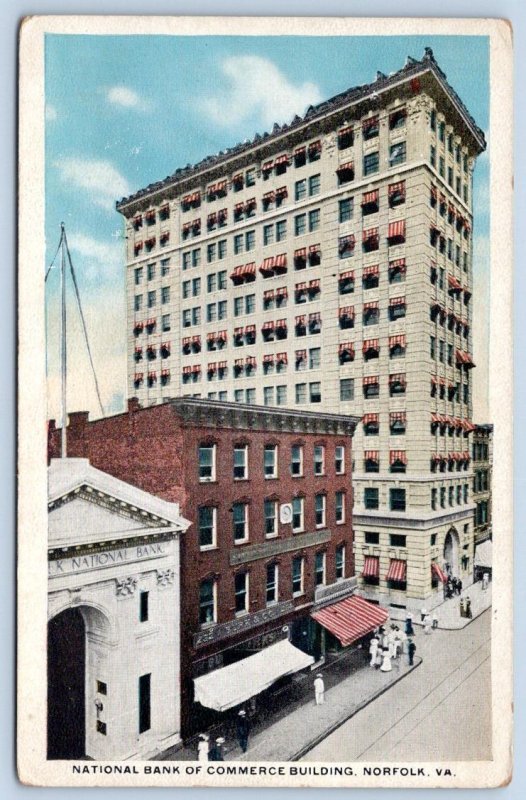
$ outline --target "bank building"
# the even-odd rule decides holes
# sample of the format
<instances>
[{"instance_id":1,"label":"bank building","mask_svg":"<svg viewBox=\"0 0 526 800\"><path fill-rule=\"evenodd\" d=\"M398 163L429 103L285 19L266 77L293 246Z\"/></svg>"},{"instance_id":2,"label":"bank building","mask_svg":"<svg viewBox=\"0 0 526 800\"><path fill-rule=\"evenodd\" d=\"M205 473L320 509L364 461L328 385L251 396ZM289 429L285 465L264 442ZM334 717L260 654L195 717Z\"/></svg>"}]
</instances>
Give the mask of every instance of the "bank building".
<instances>
[{"instance_id":1,"label":"bank building","mask_svg":"<svg viewBox=\"0 0 526 800\"><path fill-rule=\"evenodd\" d=\"M100 761L150 757L180 741L180 632L179 545L189 523L180 515L178 503L166 502L92 467L86 458L53 459L49 465L48 614L48 759L92 758Z\"/></svg>"},{"instance_id":2,"label":"bank building","mask_svg":"<svg viewBox=\"0 0 526 800\"><path fill-rule=\"evenodd\" d=\"M378 72L370 84L353 87L308 109L304 115L182 169L118 202L126 237L128 393L146 407L180 396L359 416L353 446L355 568L362 594L390 608L418 610L423 602L431 609L443 600L442 586L448 572L468 585L473 579L475 537L470 438L475 426L472 420L472 343L473 247L472 179L476 158L486 147L484 135L436 61L428 47L420 60L409 57L401 69L388 75Z\"/></svg>"}]
</instances>

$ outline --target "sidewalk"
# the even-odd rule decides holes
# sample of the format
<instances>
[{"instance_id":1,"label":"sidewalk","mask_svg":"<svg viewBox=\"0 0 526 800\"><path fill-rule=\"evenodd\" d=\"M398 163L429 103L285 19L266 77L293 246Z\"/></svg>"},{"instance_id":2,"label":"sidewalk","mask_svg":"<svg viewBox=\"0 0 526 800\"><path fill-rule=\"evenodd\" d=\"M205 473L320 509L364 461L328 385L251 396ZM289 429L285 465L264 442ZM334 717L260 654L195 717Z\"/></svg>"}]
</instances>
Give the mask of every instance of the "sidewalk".
<instances>
[{"instance_id":1,"label":"sidewalk","mask_svg":"<svg viewBox=\"0 0 526 800\"><path fill-rule=\"evenodd\" d=\"M462 594L446 600L429 611L431 616L436 613L438 620L438 628L448 630L456 630L464 628L491 606L492 602L492 585L491 580L486 590L482 590L482 582L479 581L463 589ZM470 597L471 602L472 618L460 617L460 598ZM407 612L390 609L391 620L404 621ZM413 625L421 625L420 613L413 613Z\"/></svg>"},{"instance_id":2,"label":"sidewalk","mask_svg":"<svg viewBox=\"0 0 526 800\"><path fill-rule=\"evenodd\" d=\"M393 662L392 672L384 673L368 666L369 659L363 650L355 649L333 657L321 668L294 676L288 685L277 692L270 693L251 722L251 732L248 751L243 755L237 743L235 733L235 719L225 722L224 726L209 732L211 741L219 735L225 738L224 754L225 760L255 761L290 761L299 759L320 741L368 704L421 664L421 659L416 656L414 666L409 668L406 654ZM180 748L167 751L157 756L158 760L196 760L197 739L192 739ZM315 706L313 684L315 673L322 672L325 683L325 704Z\"/></svg>"}]
</instances>

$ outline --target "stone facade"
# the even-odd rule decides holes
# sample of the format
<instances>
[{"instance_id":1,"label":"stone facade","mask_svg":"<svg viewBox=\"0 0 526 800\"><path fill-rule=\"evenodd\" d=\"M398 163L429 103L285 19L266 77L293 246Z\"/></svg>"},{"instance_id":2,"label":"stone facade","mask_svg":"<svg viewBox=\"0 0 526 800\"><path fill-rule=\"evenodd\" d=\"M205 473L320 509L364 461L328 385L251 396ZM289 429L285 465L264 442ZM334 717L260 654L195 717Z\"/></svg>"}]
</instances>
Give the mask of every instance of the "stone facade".
<instances>
[{"instance_id":1,"label":"stone facade","mask_svg":"<svg viewBox=\"0 0 526 800\"><path fill-rule=\"evenodd\" d=\"M454 555L453 571L467 584L472 579L474 542L469 434L472 429L471 357L472 343L472 172L476 156L486 147L483 136L428 50L421 62L409 59L403 70L310 108L305 117L170 176L116 204L124 217L127 243L128 393L147 406L178 395L354 414L365 419L356 432L354 446L356 568L360 572L371 541L377 533L382 575L373 595L382 602L411 607L438 602L442 594L432 582L430 564ZM392 535L406 537L398 555L407 561L407 586L393 590L382 572L390 559Z\"/></svg>"},{"instance_id":2,"label":"stone facade","mask_svg":"<svg viewBox=\"0 0 526 800\"><path fill-rule=\"evenodd\" d=\"M178 506L158 500L91 467L86 459L54 459L49 469L50 490L48 560L49 589L48 602L48 758L89 758L105 761L148 757L180 742L180 584L179 537L189 524L179 516Z\"/></svg>"},{"instance_id":3,"label":"stone facade","mask_svg":"<svg viewBox=\"0 0 526 800\"><path fill-rule=\"evenodd\" d=\"M473 501L475 505L475 520L474 525L475 545L492 538L492 500L491 496L492 488L493 442L493 425L487 424L478 424L473 434L472 447L473 481Z\"/></svg>"}]
</instances>

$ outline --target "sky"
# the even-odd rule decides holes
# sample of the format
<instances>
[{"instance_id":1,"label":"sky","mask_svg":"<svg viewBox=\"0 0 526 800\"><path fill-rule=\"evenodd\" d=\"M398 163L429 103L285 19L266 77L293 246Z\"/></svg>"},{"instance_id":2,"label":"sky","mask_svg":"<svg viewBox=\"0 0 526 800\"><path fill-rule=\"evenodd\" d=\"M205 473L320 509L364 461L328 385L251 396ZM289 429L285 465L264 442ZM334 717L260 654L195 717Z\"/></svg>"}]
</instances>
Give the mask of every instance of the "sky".
<instances>
[{"instance_id":1,"label":"sky","mask_svg":"<svg viewBox=\"0 0 526 800\"><path fill-rule=\"evenodd\" d=\"M125 259L122 218L115 208L115 201L198 160L272 128L273 122L286 123L312 105L354 86L374 81L377 69L387 74L402 68L408 55L420 59L426 46L432 47L437 62L489 141L489 46L487 37L444 36L342 37L159 36L47 35L45 48L46 70L46 272L52 262L60 238L60 224L64 221L81 296L105 414L118 412L125 406L126 384ZM489 263L489 151L477 159L474 177L474 359L477 367L473 372L474 421L487 422ZM82 343L80 323L70 288L68 299L68 411L88 409L93 417L100 416L86 350ZM58 260L50 272L46 287L48 334L48 411L51 418L60 419L59 271Z\"/></svg>"}]
</instances>

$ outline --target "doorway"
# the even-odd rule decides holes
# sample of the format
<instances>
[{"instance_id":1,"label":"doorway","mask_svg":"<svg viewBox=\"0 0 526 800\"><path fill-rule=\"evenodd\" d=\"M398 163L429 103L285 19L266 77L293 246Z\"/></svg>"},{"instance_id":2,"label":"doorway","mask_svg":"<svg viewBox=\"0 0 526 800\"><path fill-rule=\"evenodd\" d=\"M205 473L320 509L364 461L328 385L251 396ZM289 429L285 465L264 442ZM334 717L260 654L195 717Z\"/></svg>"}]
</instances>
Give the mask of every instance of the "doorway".
<instances>
[{"instance_id":1,"label":"doorway","mask_svg":"<svg viewBox=\"0 0 526 800\"><path fill-rule=\"evenodd\" d=\"M85 697L86 627L81 611L77 608L69 608L54 617L48 623L47 651L48 661L47 759L76 759L85 757Z\"/></svg>"}]
</instances>

